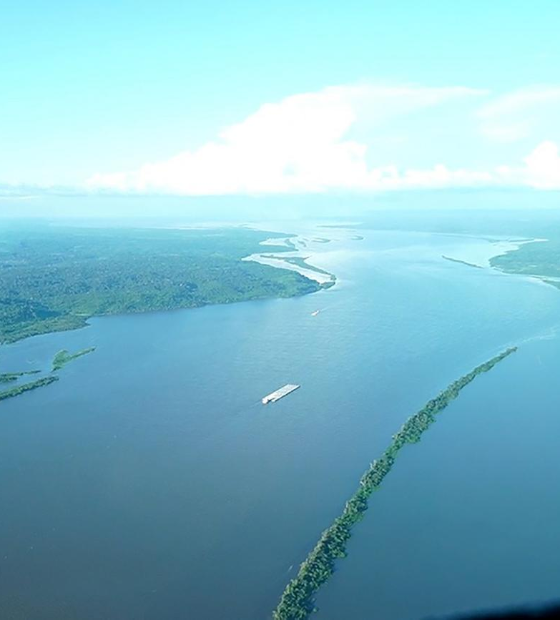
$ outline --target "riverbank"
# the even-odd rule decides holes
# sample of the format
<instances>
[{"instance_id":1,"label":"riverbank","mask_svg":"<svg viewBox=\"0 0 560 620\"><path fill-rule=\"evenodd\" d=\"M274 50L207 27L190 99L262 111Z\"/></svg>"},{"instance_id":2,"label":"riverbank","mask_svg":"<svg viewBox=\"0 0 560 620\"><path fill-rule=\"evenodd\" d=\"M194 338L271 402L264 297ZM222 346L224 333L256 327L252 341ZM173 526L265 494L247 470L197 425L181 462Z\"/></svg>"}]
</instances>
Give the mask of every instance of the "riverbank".
<instances>
[{"instance_id":1,"label":"riverbank","mask_svg":"<svg viewBox=\"0 0 560 620\"><path fill-rule=\"evenodd\" d=\"M189 230L172 229L92 228L50 227L23 223L0 234L0 241L5 249L2 260L3 276L0 285L0 344L6 344L32 336L85 327L90 317L183 309L253 300L294 297L322 290L327 282L318 282L311 272L301 273L284 263L282 271L260 262L244 260L263 242L270 238L270 233L245 227ZM274 256L290 250L285 233L279 233L282 244L269 247Z\"/></svg>"},{"instance_id":2,"label":"riverbank","mask_svg":"<svg viewBox=\"0 0 560 620\"><path fill-rule=\"evenodd\" d=\"M462 237L478 239L485 244L472 248L464 247L457 251L451 256L443 256L444 259L466 264L473 267L486 268L494 267L494 261L499 257L504 256L517 251L525 245L543 242L547 240L538 238L513 240L509 239L496 239L480 237L473 237L469 235L465 235Z\"/></svg>"},{"instance_id":3,"label":"riverbank","mask_svg":"<svg viewBox=\"0 0 560 620\"><path fill-rule=\"evenodd\" d=\"M291 250L273 253L269 252L254 253L242 259L245 261L250 261L277 268L293 271L320 284L324 288L328 288L332 286L336 283L336 276L333 274L319 267L308 262L309 259L313 260L308 251L311 243L318 243L322 244L330 242L330 239L314 239L310 240L299 236L294 236L284 240L285 246ZM280 239L271 238L260 243L265 246L277 246ZM303 255L302 249L305 249L307 256Z\"/></svg>"}]
</instances>

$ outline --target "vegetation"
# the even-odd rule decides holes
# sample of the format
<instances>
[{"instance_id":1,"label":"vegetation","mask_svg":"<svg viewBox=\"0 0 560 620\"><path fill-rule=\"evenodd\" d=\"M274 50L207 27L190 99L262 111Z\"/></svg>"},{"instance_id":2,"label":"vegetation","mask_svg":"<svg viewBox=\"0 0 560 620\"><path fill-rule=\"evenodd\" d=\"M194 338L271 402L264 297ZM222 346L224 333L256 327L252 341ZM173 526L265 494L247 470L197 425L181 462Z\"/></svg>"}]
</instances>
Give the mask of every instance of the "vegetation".
<instances>
[{"instance_id":1,"label":"vegetation","mask_svg":"<svg viewBox=\"0 0 560 620\"><path fill-rule=\"evenodd\" d=\"M479 265L458 259L457 259L443 255L442 254L442 258L445 260L456 263L464 265L475 268L481 269L482 267Z\"/></svg>"},{"instance_id":2,"label":"vegetation","mask_svg":"<svg viewBox=\"0 0 560 620\"><path fill-rule=\"evenodd\" d=\"M58 376L52 376L52 375L37 380L32 382L17 386L4 391L0 391L0 401L20 395L28 391L34 390L48 385L58 380Z\"/></svg>"},{"instance_id":3,"label":"vegetation","mask_svg":"<svg viewBox=\"0 0 560 620\"><path fill-rule=\"evenodd\" d=\"M0 373L0 384L5 383L10 383L16 381L23 376L28 375L37 374L41 371L37 370L30 371L11 373Z\"/></svg>"},{"instance_id":4,"label":"vegetation","mask_svg":"<svg viewBox=\"0 0 560 620\"><path fill-rule=\"evenodd\" d=\"M540 242L526 243L516 249L499 256L493 257L490 262L491 266L508 273L539 277L555 287L560 288L560 234L555 228L549 231L550 240Z\"/></svg>"},{"instance_id":5,"label":"vegetation","mask_svg":"<svg viewBox=\"0 0 560 620\"><path fill-rule=\"evenodd\" d=\"M209 304L301 295L320 290L321 285L293 271L284 270L241 259L262 249L259 243L273 234L241 228L197 230L161 229L113 229L48 227L43 225L5 226L0 232L0 343L12 342L32 335L83 327L89 317L93 316L198 307ZM291 251L289 246L266 246L273 252Z\"/></svg>"},{"instance_id":6,"label":"vegetation","mask_svg":"<svg viewBox=\"0 0 560 620\"><path fill-rule=\"evenodd\" d=\"M358 489L347 502L342 513L322 534L318 542L300 567L298 574L287 586L273 615L274 620L305 620L314 609L313 597L317 591L329 578L333 572L336 559L346 557L346 544L351 535L351 529L363 516L368 507L368 500L371 495L380 485L393 466L400 450L408 443L416 443L435 420L435 416L447 407L449 403L459 395L460 391L480 374L487 372L506 357L515 352L517 348L510 348L470 372L451 384L435 398L431 400L418 412L409 418L402 427L393 437L393 441L381 457L373 462L361 478Z\"/></svg>"},{"instance_id":7,"label":"vegetation","mask_svg":"<svg viewBox=\"0 0 560 620\"><path fill-rule=\"evenodd\" d=\"M53 364L52 369L53 372L61 369L67 364L72 361L80 357L90 353L94 351L96 347L92 347L79 351L75 354L71 354L66 350L62 350L58 352L55 356L53 360Z\"/></svg>"}]
</instances>

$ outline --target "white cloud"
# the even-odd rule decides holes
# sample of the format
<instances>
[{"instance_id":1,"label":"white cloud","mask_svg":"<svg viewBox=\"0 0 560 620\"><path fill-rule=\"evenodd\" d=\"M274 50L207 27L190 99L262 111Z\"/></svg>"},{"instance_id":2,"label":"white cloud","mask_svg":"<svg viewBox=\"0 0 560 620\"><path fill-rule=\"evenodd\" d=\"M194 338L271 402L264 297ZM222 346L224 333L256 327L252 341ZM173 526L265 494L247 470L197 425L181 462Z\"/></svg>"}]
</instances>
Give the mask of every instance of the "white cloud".
<instances>
[{"instance_id":1,"label":"white cloud","mask_svg":"<svg viewBox=\"0 0 560 620\"><path fill-rule=\"evenodd\" d=\"M137 170L95 175L86 182L90 189L148 193L152 192L188 195L205 195L251 193L322 192L331 189L369 190L405 187L443 186L454 183L476 184L486 181L486 174L463 170L451 171L442 165L426 170L411 170L400 172L394 165L372 168L367 165L368 145L348 137L349 132L361 124L371 129L420 109L445 103L452 100L481 95L482 91L462 87L432 88L409 86L389 87L385 86L358 85L331 87L318 92L291 96L277 103L266 104L245 120L222 131L217 140L209 142L195 151L185 151L167 160L146 164Z\"/></svg>"},{"instance_id":2,"label":"white cloud","mask_svg":"<svg viewBox=\"0 0 560 620\"><path fill-rule=\"evenodd\" d=\"M560 129L557 112L560 101L560 86L542 86L519 90L498 97L478 110L477 116L481 124L480 128L483 135L492 140L499 142L514 142L529 138L545 125L546 130L550 131L552 126L556 129Z\"/></svg>"},{"instance_id":3,"label":"white cloud","mask_svg":"<svg viewBox=\"0 0 560 620\"><path fill-rule=\"evenodd\" d=\"M560 189L560 157L558 145L549 141L547 141L540 144L525 158L527 183L533 187L541 189Z\"/></svg>"}]
</instances>

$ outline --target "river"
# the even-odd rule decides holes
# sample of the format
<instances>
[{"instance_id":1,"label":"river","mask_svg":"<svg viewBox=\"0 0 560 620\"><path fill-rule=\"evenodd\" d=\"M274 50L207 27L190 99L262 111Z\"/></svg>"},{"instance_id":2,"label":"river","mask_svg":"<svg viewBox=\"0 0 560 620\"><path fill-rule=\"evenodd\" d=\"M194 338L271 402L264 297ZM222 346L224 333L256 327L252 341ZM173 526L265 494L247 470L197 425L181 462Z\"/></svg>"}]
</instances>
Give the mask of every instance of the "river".
<instances>
[{"instance_id":1,"label":"river","mask_svg":"<svg viewBox=\"0 0 560 620\"><path fill-rule=\"evenodd\" d=\"M559 575L558 530L560 503L553 488L560 462L554 451L559 399L553 378L560 356L556 332L560 319L560 293L541 282L443 260L441 255L474 261L490 249L485 239L423 233L362 231L315 229L316 243L303 228L312 262L338 276L336 287L310 296L162 313L96 318L87 329L32 338L0 349L0 372L47 366L56 350L98 347L62 370L59 383L1 403L0 466L2 509L0 516L0 617L12 620L138 619L257 620L268 618L285 585L325 527L338 515L370 461L382 452L404 419L450 382L507 347L519 343L520 352L466 389L418 444L405 450L351 541L350 553L319 597L319 618L416 619L429 614L554 596L551 574ZM264 407L259 399L287 382L303 386L279 402Z\"/></svg>"}]
</instances>

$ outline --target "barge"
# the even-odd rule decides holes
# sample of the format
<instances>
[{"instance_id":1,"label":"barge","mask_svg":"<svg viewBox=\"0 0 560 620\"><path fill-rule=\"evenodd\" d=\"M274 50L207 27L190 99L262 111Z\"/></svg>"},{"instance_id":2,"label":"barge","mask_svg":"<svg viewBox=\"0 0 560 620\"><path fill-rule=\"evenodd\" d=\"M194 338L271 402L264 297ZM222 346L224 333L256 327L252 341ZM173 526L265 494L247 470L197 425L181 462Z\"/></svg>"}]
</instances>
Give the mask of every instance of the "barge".
<instances>
[{"instance_id":1,"label":"barge","mask_svg":"<svg viewBox=\"0 0 560 620\"><path fill-rule=\"evenodd\" d=\"M292 384L286 384L286 385L277 390L262 398L262 403L265 405L271 402L275 402L286 396L296 390L300 387L300 385Z\"/></svg>"}]
</instances>

